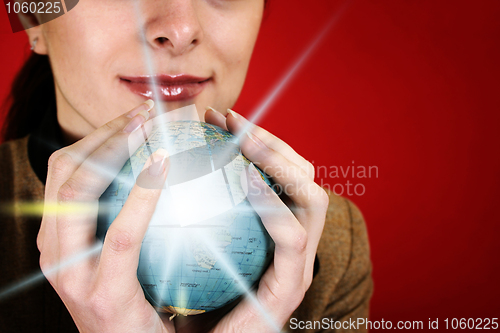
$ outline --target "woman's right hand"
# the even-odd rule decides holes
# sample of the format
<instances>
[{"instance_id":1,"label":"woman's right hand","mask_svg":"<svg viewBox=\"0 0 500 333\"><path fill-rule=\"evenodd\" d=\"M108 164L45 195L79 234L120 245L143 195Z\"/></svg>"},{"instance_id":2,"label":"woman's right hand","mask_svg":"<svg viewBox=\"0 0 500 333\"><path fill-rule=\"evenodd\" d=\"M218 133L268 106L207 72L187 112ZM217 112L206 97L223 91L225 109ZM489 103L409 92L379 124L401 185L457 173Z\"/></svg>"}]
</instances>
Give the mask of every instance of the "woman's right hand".
<instances>
[{"instance_id":1,"label":"woman's right hand","mask_svg":"<svg viewBox=\"0 0 500 333\"><path fill-rule=\"evenodd\" d=\"M108 230L100 255L89 257L53 272L53 268L94 246L99 197L109 185L129 157L128 138L131 132L146 122L153 105L152 101L146 103L106 124L76 143L55 152L49 160L45 194L45 209L37 241L40 252L40 267L68 309L79 330L85 332L174 332L173 322L163 321L145 298L137 277L137 270L141 244L161 191L168 170L168 160L166 152L157 151L146 164L121 211Z\"/></svg>"}]
</instances>

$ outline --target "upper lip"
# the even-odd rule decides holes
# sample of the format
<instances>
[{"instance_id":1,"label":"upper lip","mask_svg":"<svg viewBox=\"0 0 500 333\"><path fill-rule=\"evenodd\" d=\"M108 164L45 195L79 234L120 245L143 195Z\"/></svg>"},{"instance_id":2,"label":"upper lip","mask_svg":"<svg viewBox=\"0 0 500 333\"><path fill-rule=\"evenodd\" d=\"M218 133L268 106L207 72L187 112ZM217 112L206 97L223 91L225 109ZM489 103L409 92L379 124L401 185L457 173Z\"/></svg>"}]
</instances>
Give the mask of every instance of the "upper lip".
<instances>
[{"instance_id":1,"label":"upper lip","mask_svg":"<svg viewBox=\"0 0 500 333\"><path fill-rule=\"evenodd\" d=\"M162 74L158 75L152 75L130 76L121 76L120 79L128 81L132 83L138 83L153 84L155 83L159 85L175 85L195 83L201 83L210 79L210 77L201 77L185 74L178 74L174 75L166 74Z\"/></svg>"}]
</instances>

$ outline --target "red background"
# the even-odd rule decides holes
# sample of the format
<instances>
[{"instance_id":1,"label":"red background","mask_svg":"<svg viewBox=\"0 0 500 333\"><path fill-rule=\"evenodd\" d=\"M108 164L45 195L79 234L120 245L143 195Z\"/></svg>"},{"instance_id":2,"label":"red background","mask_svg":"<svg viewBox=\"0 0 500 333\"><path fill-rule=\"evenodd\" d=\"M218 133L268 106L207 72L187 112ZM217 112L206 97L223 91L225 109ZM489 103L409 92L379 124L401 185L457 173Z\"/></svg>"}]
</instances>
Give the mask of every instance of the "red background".
<instances>
[{"instance_id":1,"label":"red background","mask_svg":"<svg viewBox=\"0 0 500 333\"><path fill-rule=\"evenodd\" d=\"M300 153L318 166L377 166L379 172L370 179L352 178L322 179L328 184L363 183L366 194L349 196L360 208L366 218L371 244L375 288L371 311L371 320L425 320L439 318L442 326L445 318L499 317L500 277L499 253L500 211L497 207L500 182L499 134L500 88L500 2L496 1L406 1L353 1L309 60L262 120L262 125L286 141ZM340 7L341 2L330 0L301 1L272 0L265 19L244 90L235 109L248 115ZM11 34L4 9L0 13L0 97L5 97L13 75L29 51L24 33Z\"/></svg>"}]
</instances>

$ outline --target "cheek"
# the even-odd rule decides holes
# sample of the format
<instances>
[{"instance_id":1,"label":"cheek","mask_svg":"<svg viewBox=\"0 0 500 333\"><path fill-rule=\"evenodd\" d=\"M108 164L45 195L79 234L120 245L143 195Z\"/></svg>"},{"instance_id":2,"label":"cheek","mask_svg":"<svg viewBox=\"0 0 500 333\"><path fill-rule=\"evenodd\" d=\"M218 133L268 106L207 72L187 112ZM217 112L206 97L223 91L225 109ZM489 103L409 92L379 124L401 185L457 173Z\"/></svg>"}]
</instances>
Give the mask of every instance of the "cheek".
<instances>
[{"instance_id":1,"label":"cheek","mask_svg":"<svg viewBox=\"0 0 500 333\"><path fill-rule=\"evenodd\" d=\"M231 25L217 37L215 42L219 49L219 51L226 63L235 66L244 66L249 62L258 33L260 21L247 18L244 18L247 20L234 20Z\"/></svg>"},{"instance_id":2,"label":"cheek","mask_svg":"<svg viewBox=\"0 0 500 333\"><path fill-rule=\"evenodd\" d=\"M46 27L46 36L49 56L58 89L69 105L95 127L99 127L102 123L114 118L121 113L107 96L112 95L110 83L113 79L108 75L117 58L122 52L123 44L121 39L111 37L123 35L123 31L119 25L109 19L115 17L103 6L96 10L97 3L93 2L94 6L85 6L83 1L80 2L78 10L74 10L63 16ZM125 9L118 13L113 14L122 19L127 17L128 13ZM109 111L104 115L99 111L104 107Z\"/></svg>"},{"instance_id":3,"label":"cheek","mask_svg":"<svg viewBox=\"0 0 500 333\"><path fill-rule=\"evenodd\" d=\"M258 12L254 15L244 15L220 18L219 22L225 22L211 27L210 42L221 65L219 72L221 81L219 82L224 88L224 93L231 97L230 105L235 102L243 86L253 49L259 30L261 20L261 16Z\"/></svg>"},{"instance_id":4,"label":"cheek","mask_svg":"<svg viewBox=\"0 0 500 333\"><path fill-rule=\"evenodd\" d=\"M89 13L84 6L77 11L71 12L65 15L58 20L57 24L52 25L47 35L49 56L54 64L55 70L59 69L60 74L70 77L81 75L90 75L94 74L95 70L89 71L89 69L101 67L109 58L114 46L113 40L108 37L113 34L113 29L116 29L116 25L106 23L109 16L96 9Z\"/></svg>"}]
</instances>

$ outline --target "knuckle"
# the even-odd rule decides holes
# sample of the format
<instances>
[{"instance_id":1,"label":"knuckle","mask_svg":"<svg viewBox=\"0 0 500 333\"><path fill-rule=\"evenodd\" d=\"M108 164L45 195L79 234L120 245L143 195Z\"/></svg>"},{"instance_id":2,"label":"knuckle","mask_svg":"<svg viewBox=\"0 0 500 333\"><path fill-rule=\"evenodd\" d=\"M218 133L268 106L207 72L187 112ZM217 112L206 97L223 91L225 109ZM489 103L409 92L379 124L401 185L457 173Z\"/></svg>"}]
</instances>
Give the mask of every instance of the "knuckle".
<instances>
[{"instance_id":1,"label":"knuckle","mask_svg":"<svg viewBox=\"0 0 500 333\"><path fill-rule=\"evenodd\" d=\"M305 275L304 280L304 292L308 290L312 283L313 279L313 272L309 272Z\"/></svg>"},{"instance_id":2,"label":"knuckle","mask_svg":"<svg viewBox=\"0 0 500 333\"><path fill-rule=\"evenodd\" d=\"M57 178L66 173L69 168L73 165L73 160L71 156L62 149L53 153L50 157L48 163L48 168L51 176Z\"/></svg>"},{"instance_id":3,"label":"knuckle","mask_svg":"<svg viewBox=\"0 0 500 333\"><path fill-rule=\"evenodd\" d=\"M111 121L106 123L102 126L103 130L108 131L113 131L117 130L117 126L115 125L113 121Z\"/></svg>"},{"instance_id":4,"label":"knuckle","mask_svg":"<svg viewBox=\"0 0 500 333\"><path fill-rule=\"evenodd\" d=\"M302 226L298 226L294 231L290 233L290 245L295 252L300 253L304 253L306 250L308 242L308 238L307 231Z\"/></svg>"},{"instance_id":5,"label":"knuckle","mask_svg":"<svg viewBox=\"0 0 500 333\"><path fill-rule=\"evenodd\" d=\"M43 242L43 236L39 233L37 237L36 244L37 242L37 248L39 252L42 252Z\"/></svg>"},{"instance_id":6,"label":"knuckle","mask_svg":"<svg viewBox=\"0 0 500 333\"><path fill-rule=\"evenodd\" d=\"M76 199L77 193L76 183L70 179L62 185L59 189L57 196L58 202L66 202L71 201Z\"/></svg>"},{"instance_id":7,"label":"knuckle","mask_svg":"<svg viewBox=\"0 0 500 333\"><path fill-rule=\"evenodd\" d=\"M113 231L110 227L106 236L107 246L114 252L119 253L124 252L134 247L135 241L134 243L133 238L130 233L114 229Z\"/></svg>"},{"instance_id":8,"label":"knuckle","mask_svg":"<svg viewBox=\"0 0 500 333\"><path fill-rule=\"evenodd\" d=\"M44 229L45 228L41 227L38 233L36 241L37 245L37 247L40 253L42 253L44 239L45 235L44 234ZM42 226L44 222L42 218Z\"/></svg>"},{"instance_id":9,"label":"knuckle","mask_svg":"<svg viewBox=\"0 0 500 333\"><path fill-rule=\"evenodd\" d=\"M107 317L108 317L109 308L108 301L109 298L106 293L101 291L101 288L99 288L96 290L89 296L88 303L90 307L93 311L99 318L103 319Z\"/></svg>"},{"instance_id":10,"label":"knuckle","mask_svg":"<svg viewBox=\"0 0 500 333\"><path fill-rule=\"evenodd\" d=\"M264 294L265 299L265 303L272 304L285 310L291 313L292 312L299 307L306 293L299 288L297 288L297 283L282 283L278 282L270 283L264 279L262 279L259 285L259 289L266 289L270 292Z\"/></svg>"},{"instance_id":11,"label":"knuckle","mask_svg":"<svg viewBox=\"0 0 500 333\"><path fill-rule=\"evenodd\" d=\"M329 205L329 203L330 199L328 195L324 189L320 187L321 191L319 192L320 194L320 198L319 200L321 205L326 209Z\"/></svg>"},{"instance_id":12,"label":"knuckle","mask_svg":"<svg viewBox=\"0 0 500 333\"><path fill-rule=\"evenodd\" d=\"M323 188L316 184L315 183L317 193L314 197L313 203L315 207L326 211L327 207L328 209L330 199L327 193Z\"/></svg>"}]
</instances>

